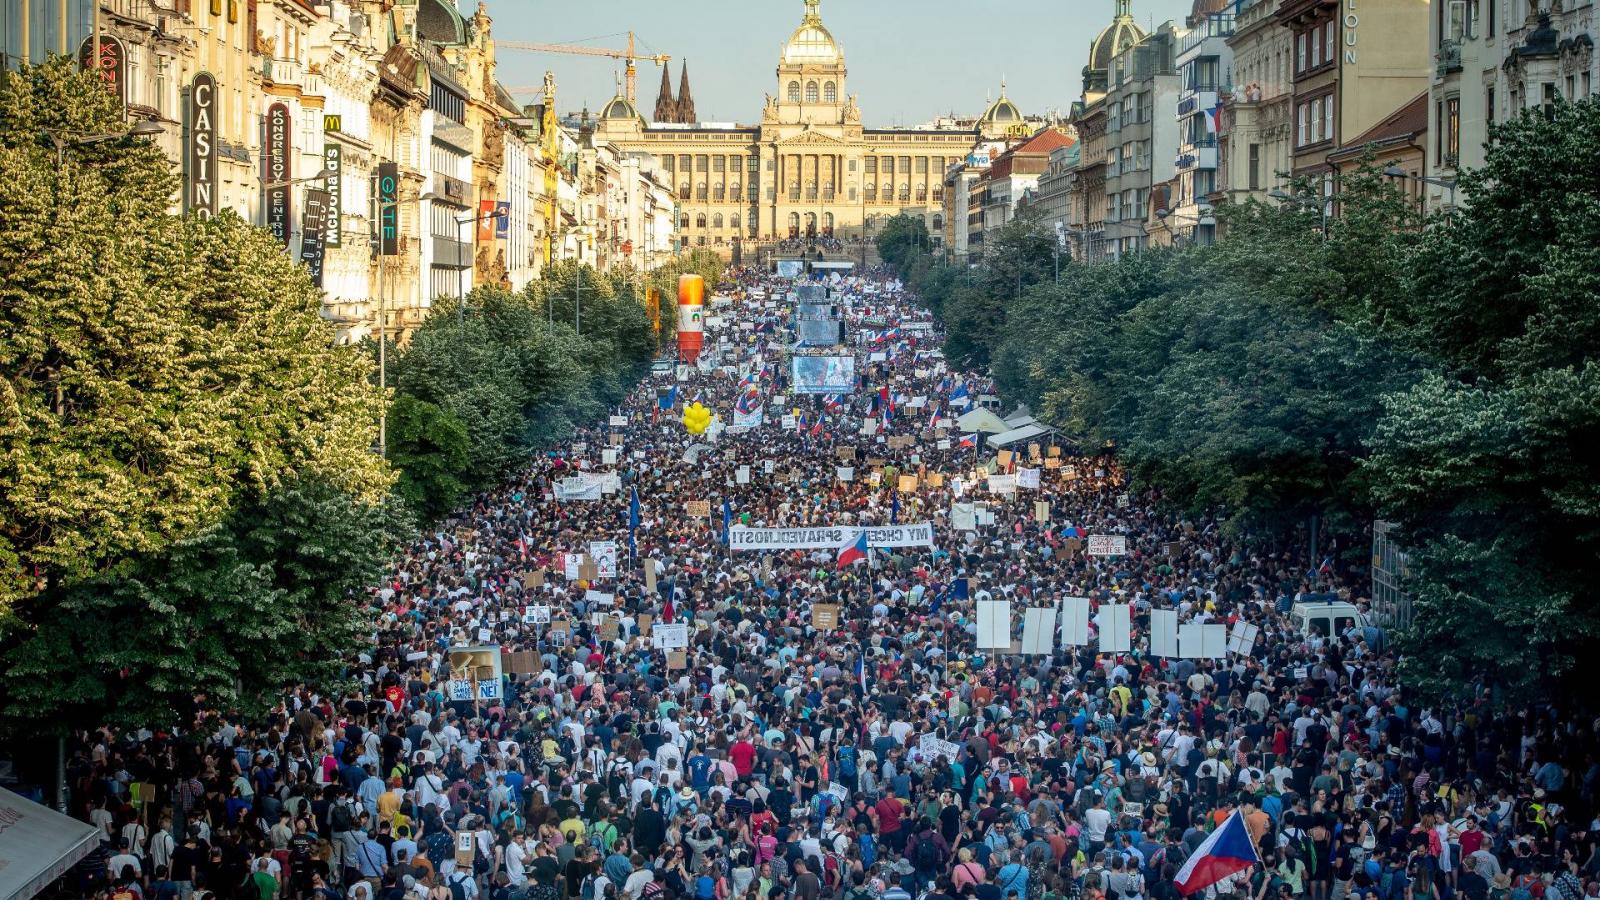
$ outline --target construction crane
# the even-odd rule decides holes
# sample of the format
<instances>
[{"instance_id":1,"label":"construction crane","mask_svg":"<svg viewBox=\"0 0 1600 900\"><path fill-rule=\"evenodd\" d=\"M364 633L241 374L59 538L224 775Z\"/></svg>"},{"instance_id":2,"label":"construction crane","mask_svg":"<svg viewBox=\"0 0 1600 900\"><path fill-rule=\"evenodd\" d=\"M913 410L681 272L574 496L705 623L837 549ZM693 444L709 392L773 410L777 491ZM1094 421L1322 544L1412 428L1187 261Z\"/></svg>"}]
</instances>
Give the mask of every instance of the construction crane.
<instances>
[{"instance_id":1,"label":"construction crane","mask_svg":"<svg viewBox=\"0 0 1600 900\"><path fill-rule=\"evenodd\" d=\"M636 92L636 60L643 58L664 66L672 57L665 54L648 54L641 56L635 53L635 33L628 31L627 50L617 50L570 45L536 43L500 40L495 41L496 49L509 49L553 53L596 56L625 60L626 98L632 103L637 103Z\"/></svg>"}]
</instances>

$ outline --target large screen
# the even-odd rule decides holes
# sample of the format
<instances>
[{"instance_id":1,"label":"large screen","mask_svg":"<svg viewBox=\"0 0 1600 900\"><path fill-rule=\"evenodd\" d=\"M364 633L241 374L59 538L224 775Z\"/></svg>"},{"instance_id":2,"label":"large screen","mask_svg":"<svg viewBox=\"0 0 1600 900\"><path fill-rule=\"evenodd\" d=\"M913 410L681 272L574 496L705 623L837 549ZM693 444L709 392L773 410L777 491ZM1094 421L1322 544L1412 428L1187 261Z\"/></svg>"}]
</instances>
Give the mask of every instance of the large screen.
<instances>
[{"instance_id":1,"label":"large screen","mask_svg":"<svg viewBox=\"0 0 1600 900\"><path fill-rule=\"evenodd\" d=\"M855 357L848 356L794 356L791 361L791 369L794 393L805 394L849 393L855 388Z\"/></svg>"},{"instance_id":2,"label":"large screen","mask_svg":"<svg viewBox=\"0 0 1600 900\"><path fill-rule=\"evenodd\" d=\"M839 321L832 306L825 303L810 303L802 302L797 304L795 313L797 337L800 345L810 347L826 347L840 343Z\"/></svg>"},{"instance_id":3,"label":"large screen","mask_svg":"<svg viewBox=\"0 0 1600 900\"><path fill-rule=\"evenodd\" d=\"M779 277L788 278L796 278L802 276L804 269L804 262L800 260L778 260L776 263L776 273Z\"/></svg>"}]
</instances>

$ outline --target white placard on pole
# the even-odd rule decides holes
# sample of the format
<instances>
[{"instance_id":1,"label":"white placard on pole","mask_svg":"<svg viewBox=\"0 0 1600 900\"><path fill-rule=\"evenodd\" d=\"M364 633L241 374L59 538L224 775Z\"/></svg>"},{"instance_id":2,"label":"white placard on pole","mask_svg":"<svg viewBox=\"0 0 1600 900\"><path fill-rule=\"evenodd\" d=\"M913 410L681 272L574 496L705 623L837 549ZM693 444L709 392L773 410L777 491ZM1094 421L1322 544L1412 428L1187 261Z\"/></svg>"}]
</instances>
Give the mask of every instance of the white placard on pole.
<instances>
[{"instance_id":1,"label":"white placard on pole","mask_svg":"<svg viewBox=\"0 0 1600 900\"><path fill-rule=\"evenodd\" d=\"M1151 614L1151 627L1150 650L1151 654L1158 657L1175 658L1179 657L1178 636L1178 613L1174 610L1152 609Z\"/></svg>"},{"instance_id":2,"label":"white placard on pole","mask_svg":"<svg viewBox=\"0 0 1600 900\"><path fill-rule=\"evenodd\" d=\"M1064 646L1086 646L1089 642L1089 624L1090 602L1088 598L1080 597L1065 597L1062 602L1061 621L1062 642Z\"/></svg>"},{"instance_id":3,"label":"white placard on pole","mask_svg":"<svg viewBox=\"0 0 1600 900\"><path fill-rule=\"evenodd\" d=\"M670 650L687 648L689 643L688 628L687 623L675 623L671 624L657 624L652 627L652 636L659 637L661 649Z\"/></svg>"},{"instance_id":4,"label":"white placard on pole","mask_svg":"<svg viewBox=\"0 0 1600 900\"><path fill-rule=\"evenodd\" d=\"M1009 600L992 600L977 602L977 617L978 625L977 646L981 649L1009 649L1011 645L1010 604Z\"/></svg>"},{"instance_id":5,"label":"white placard on pole","mask_svg":"<svg viewBox=\"0 0 1600 900\"><path fill-rule=\"evenodd\" d=\"M1127 556L1127 537L1123 535L1098 535L1090 534L1088 538L1087 554L1091 556L1102 557Z\"/></svg>"},{"instance_id":6,"label":"white placard on pole","mask_svg":"<svg viewBox=\"0 0 1600 900\"><path fill-rule=\"evenodd\" d=\"M1049 607L1033 607L1025 610L1024 619L1024 629L1022 641L1022 653L1029 655L1048 655L1053 652L1056 609Z\"/></svg>"},{"instance_id":7,"label":"white placard on pole","mask_svg":"<svg viewBox=\"0 0 1600 900\"><path fill-rule=\"evenodd\" d=\"M1249 655L1253 650L1253 646L1259 636L1259 626L1241 621L1235 624L1229 636L1228 643L1228 652L1240 655Z\"/></svg>"},{"instance_id":8,"label":"white placard on pole","mask_svg":"<svg viewBox=\"0 0 1600 900\"><path fill-rule=\"evenodd\" d=\"M1179 633L1180 656L1187 659L1220 659L1226 657L1227 629L1225 625L1195 623L1191 622L1180 626Z\"/></svg>"},{"instance_id":9,"label":"white placard on pole","mask_svg":"<svg viewBox=\"0 0 1600 900\"><path fill-rule=\"evenodd\" d=\"M1098 619L1100 653L1122 653L1131 651L1131 606L1124 604L1109 604L1102 606Z\"/></svg>"}]
</instances>

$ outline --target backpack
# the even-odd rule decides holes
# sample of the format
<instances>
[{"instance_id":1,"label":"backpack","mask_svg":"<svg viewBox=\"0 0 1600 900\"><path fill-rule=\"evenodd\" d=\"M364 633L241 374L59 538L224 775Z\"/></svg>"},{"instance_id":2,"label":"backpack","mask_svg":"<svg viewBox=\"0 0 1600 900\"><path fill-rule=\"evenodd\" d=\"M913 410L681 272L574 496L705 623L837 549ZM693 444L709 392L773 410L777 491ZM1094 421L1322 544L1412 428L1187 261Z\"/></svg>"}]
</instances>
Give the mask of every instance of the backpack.
<instances>
[{"instance_id":1,"label":"backpack","mask_svg":"<svg viewBox=\"0 0 1600 900\"><path fill-rule=\"evenodd\" d=\"M856 747L846 745L838 750L839 775L846 779L854 779L857 775Z\"/></svg>"},{"instance_id":2,"label":"backpack","mask_svg":"<svg viewBox=\"0 0 1600 900\"><path fill-rule=\"evenodd\" d=\"M348 801L342 800L335 803L329 815L330 819L330 830L335 833L346 832L353 830L355 826L355 818Z\"/></svg>"},{"instance_id":3,"label":"backpack","mask_svg":"<svg viewBox=\"0 0 1600 900\"><path fill-rule=\"evenodd\" d=\"M620 803L626 798L628 787L628 776L622 765L614 762L608 769L606 780L607 791L613 803Z\"/></svg>"},{"instance_id":4,"label":"backpack","mask_svg":"<svg viewBox=\"0 0 1600 900\"><path fill-rule=\"evenodd\" d=\"M452 900L467 900L468 896L464 884L466 877L462 872L455 872L448 881L448 886L451 892Z\"/></svg>"},{"instance_id":5,"label":"backpack","mask_svg":"<svg viewBox=\"0 0 1600 900\"><path fill-rule=\"evenodd\" d=\"M448 834L442 830L436 830L428 833L425 839L426 848L425 853L427 857L434 865L436 869L447 859L453 855L453 843Z\"/></svg>"},{"instance_id":6,"label":"backpack","mask_svg":"<svg viewBox=\"0 0 1600 900\"><path fill-rule=\"evenodd\" d=\"M917 868L926 871L935 869L938 863L939 850L931 832L927 832L921 837L915 847L913 861Z\"/></svg>"}]
</instances>

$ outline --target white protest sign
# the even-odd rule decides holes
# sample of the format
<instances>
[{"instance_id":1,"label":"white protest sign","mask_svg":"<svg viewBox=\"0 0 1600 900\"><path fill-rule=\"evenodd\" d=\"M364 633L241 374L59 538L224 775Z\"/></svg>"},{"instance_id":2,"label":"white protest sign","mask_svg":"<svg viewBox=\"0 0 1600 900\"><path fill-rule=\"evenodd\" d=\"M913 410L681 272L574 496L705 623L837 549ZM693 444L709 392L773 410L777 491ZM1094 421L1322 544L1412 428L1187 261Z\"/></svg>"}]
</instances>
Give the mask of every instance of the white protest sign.
<instances>
[{"instance_id":1,"label":"white protest sign","mask_svg":"<svg viewBox=\"0 0 1600 900\"><path fill-rule=\"evenodd\" d=\"M524 622L530 624L548 624L551 619L551 607L547 605L533 605L526 608L524 614Z\"/></svg>"},{"instance_id":2,"label":"white protest sign","mask_svg":"<svg viewBox=\"0 0 1600 900\"><path fill-rule=\"evenodd\" d=\"M591 604L605 606L610 606L614 604L615 600L614 594L602 592L594 590L586 590L584 597L584 602Z\"/></svg>"},{"instance_id":3,"label":"white protest sign","mask_svg":"<svg viewBox=\"0 0 1600 900\"><path fill-rule=\"evenodd\" d=\"M1066 646L1086 646L1089 642L1090 600L1084 597L1067 597L1062 600L1061 620L1062 643Z\"/></svg>"},{"instance_id":4,"label":"white protest sign","mask_svg":"<svg viewBox=\"0 0 1600 900\"><path fill-rule=\"evenodd\" d=\"M616 541L590 541L589 546L590 557L594 560L598 577L603 578L614 579L617 574L618 547Z\"/></svg>"},{"instance_id":5,"label":"white protest sign","mask_svg":"<svg viewBox=\"0 0 1600 900\"><path fill-rule=\"evenodd\" d=\"M836 467L836 477L838 481L847 483L852 481L854 476L854 467Z\"/></svg>"},{"instance_id":6,"label":"white protest sign","mask_svg":"<svg viewBox=\"0 0 1600 900\"><path fill-rule=\"evenodd\" d=\"M1017 476L1008 474L996 474L987 476L987 487L990 492L999 495L1011 495L1015 493L1017 488Z\"/></svg>"},{"instance_id":7,"label":"white protest sign","mask_svg":"<svg viewBox=\"0 0 1600 900\"><path fill-rule=\"evenodd\" d=\"M1131 648L1131 606L1124 604L1107 604L1102 607L1098 617L1100 653L1116 653L1129 652Z\"/></svg>"},{"instance_id":8,"label":"white protest sign","mask_svg":"<svg viewBox=\"0 0 1600 900\"><path fill-rule=\"evenodd\" d=\"M1169 658L1178 658L1178 613L1174 610L1153 609L1150 614L1151 620L1150 653L1155 656Z\"/></svg>"},{"instance_id":9,"label":"white protest sign","mask_svg":"<svg viewBox=\"0 0 1600 900\"><path fill-rule=\"evenodd\" d=\"M1039 489L1040 485L1040 469L1036 468L1019 468L1016 474L1016 482L1018 487L1029 489Z\"/></svg>"},{"instance_id":10,"label":"white protest sign","mask_svg":"<svg viewBox=\"0 0 1600 900\"><path fill-rule=\"evenodd\" d=\"M751 472L749 465L740 465L736 471L736 483L740 485L746 485L750 483Z\"/></svg>"},{"instance_id":11,"label":"white protest sign","mask_svg":"<svg viewBox=\"0 0 1600 900\"><path fill-rule=\"evenodd\" d=\"M954 530L969 532L976 531L976 520L974 504L970 503L956 503L952 505L950 514L951 526Z\"/></svg>"},{"instance_id":12,"label":"white protest sign","mask_svg":"<svg viewBox=\"0 0 1600 900\"><path fill-rule=\"evenodd\" d=\"M1011 643L1010 601L1006 600L991 600L977 602L977 622L978 626L977 647L981 649L1010 649Z\"/></svg>"},{"instance_id":13,"label":"white protest sign","mask_svg":"<svg viewBox=\"0 0 1600 900\"><path fill-rule=\"evenodd\" d=\"M1241 621L1235 623L1228 640L1228 652L1240 655L1249 655L1252 651L1259 634L1259 626Z\"/></svg>"},{"instance_id":14,"label":"white protest sign","mask_svg":"<svg viewBox=\"0 0 1600 900\"><path fill-rule=\"evenodd\" d=\"M602 450L602 465L616 465L619 454L615 448L606 448Z\"/></svg>"},{"instance_id":15,"label":"white protest sign","mask_svg":"<svg viewBox=\"0 0 1600 900\"><path fill-rule=\"evenodd\" d=\"M937 757L943 757L949 761L954 762L960 754L960 745L949 741L938 738L934 733L924 733L919 739L918 748L924 761L931 761Z\"/></svg>"},{"instance_id":16,"label":"white protest sign","mask_svg":"<svg viewBox=\"0 0 1600 900\"><path fill-rule=\"evenodd\" d=\"M1033 607L1025 610L1022 643L1022 653L1029 655L1047 655L1053 652L1056 611L1053 607Z\"/></svg>"},{"instance_id":17,"label":"white protest sign","mask_svg":"<svg viewBox=\"0 0 1600 900\"><path fill-rule=\"evenodd\" d=\"M612 427L625 427L628 423L628 416L614 415L609 417L608 423Z\"/></svg>"},{"instance_id":18,"label":"white protest sign","mask_svg":"<svg viewBox=\"0 0 1600 900\"><path fill-rule=\"evenodd\" d=\"M1123 535L1098 535L1092 534L1088 536L1087 547L1087 555L1102 557L1127 556L1127 537Z\"/></svg>"},{"instance_id":19,"label":"white protest sign","mask_svg":"<svg viewBox=\"0 0 1600 900\"><path fill-rule=\"evenodd\" d=\"M791 429L795 428L797 424L797 418L793 415L783 415L780 419L780 424L783 429Z\"/></svg>"},{"instance_id":20,"label":"white protest sign","mask_svg":"<svg viewBox=\"0 0 1600 900\"><path fill-rule=\"evenodd\" d=\"M1179 626L1179 655L1186 659L1201 659L1226 658L1226 626L1190 622Z\"/></svg>"},{"instance_id":21,"label":"white protest sign","mask_svg":"<svg viewBox=\"0 0 1600 900\"><path fill-rule=\"evenodd\" d=\"M850 797L850 791L846 786L837 782L830 781L828 787L827 792L835 797L841 805L849 803Z\"/></svg>"},{"instance_id":22,"label":"white protest sign","mask_svg":"<svg viewBox=\"0 0 1600 900\"><path fill-rule=\"evenodd\" d=\"M653 636L660 637L660 647L665 650L673 650L687 648L689 644L688 624L684 623L673 623L671 624L658 624L653 626Z\"/></svg>"}]
</instances>

